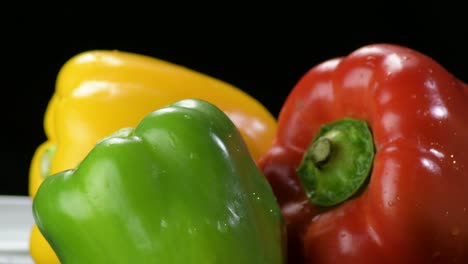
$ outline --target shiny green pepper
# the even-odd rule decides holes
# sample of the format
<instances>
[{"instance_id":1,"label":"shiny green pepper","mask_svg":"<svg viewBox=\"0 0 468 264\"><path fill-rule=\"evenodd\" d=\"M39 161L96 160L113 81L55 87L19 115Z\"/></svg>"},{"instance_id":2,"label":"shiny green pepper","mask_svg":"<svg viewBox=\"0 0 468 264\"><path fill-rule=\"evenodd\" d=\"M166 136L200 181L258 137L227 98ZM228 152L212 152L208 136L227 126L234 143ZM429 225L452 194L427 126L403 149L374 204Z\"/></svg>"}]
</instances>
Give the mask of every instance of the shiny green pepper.
<instances>
[{"instance_id":1,"label":"shiny green pepper","mask_svg":"<svg viewBox=\"0 0 468 264\"><path fill-rule=\"evenodd\" d=\"M45 179L33 200L33 212L37 226L63 263L239 263L266 264L285 263L285 234L284 221L272 189L257 167L236 127L224 113L211 103L197 99L185 99L149 113L135 128L124 128L98 142L76 168L57 173Z\"/></svg>"}]
</instances>

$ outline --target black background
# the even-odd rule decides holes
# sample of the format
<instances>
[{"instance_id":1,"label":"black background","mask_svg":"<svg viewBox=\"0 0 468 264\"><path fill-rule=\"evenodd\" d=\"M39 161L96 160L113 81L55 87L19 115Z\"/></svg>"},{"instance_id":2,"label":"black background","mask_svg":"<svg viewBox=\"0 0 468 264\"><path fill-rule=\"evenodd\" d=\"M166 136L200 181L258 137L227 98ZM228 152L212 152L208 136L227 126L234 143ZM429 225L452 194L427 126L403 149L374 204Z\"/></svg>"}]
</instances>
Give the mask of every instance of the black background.
<instances>
[{"instance_id":1,"label":"black background","mask_svg":"<svg viewBox=\"0 0 468 264\"><path fill-rule=\"evenodd\" d=\"M167 7L155 2L148 6L113 3L107 6L86 5L82 3L71 3L69 7L22 6L15 9L4 9L5 14L11 12L2 24L2 105L2 133L0 194L15 195L27 195L29 163L37 146L45 140L43 129L43 116L49 99L54 91L55 79L60 67L72 56L80 52L93 49L116 49L149 55L180 64L231 83L248 92L264 104L277 117L285 98L298 79L310 68L318 63L330 58L344 55L363 45L381 42L393 43L407 46L429 55L462 80L468 82L467 60L468 24L462 8L462 1L456 5L448 1L409 5L404 2L386 1L358 4L354 2L344 4L335 1L327 3L307 2L300 4L271 3L257 6L247 5L239 6L225 1L222 6L177 3L175 7Z\"/></svg>"}]
</instances>

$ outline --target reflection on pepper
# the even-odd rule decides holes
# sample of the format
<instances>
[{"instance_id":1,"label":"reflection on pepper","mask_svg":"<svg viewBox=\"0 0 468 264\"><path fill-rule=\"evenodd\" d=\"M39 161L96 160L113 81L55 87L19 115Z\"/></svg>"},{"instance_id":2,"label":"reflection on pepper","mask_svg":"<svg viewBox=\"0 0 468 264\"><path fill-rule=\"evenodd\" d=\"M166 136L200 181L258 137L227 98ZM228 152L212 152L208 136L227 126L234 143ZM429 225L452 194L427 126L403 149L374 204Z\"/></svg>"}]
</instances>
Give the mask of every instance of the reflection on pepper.
<instances>
[{"instance_id":1,"label":"reflection on pepper","mask_svg":"<svg viewBox=\"0 0 468 264\"><path fill-rule=\"evenodd\" d=\"M262 104L249 95L230 84L187 68L151 57L120 51L97 50L80 53L72 58L63 65L57 77L56 89L46 109L44 124L47 141L38 147L31 162L29 182L29 194L33 198L39 186L47 175L75 167L88 152L93 148L97 141L121 127L134 126L148 113L167 104L189 97L207 100L222 109L233 121L239 129L247 144L251 155L255 158L259 157L270 145L276 131L276 120ZM39 232L34 232L31 237L30 246L35 263L57 263L58 261L51 250L47 251Z\"/></svg>"},{"instance_id":2,"label":"reflection on pepper","mask_svg":"<svg viewBox=\"0 0 468 264\"><path fill-rule=\"evenodd\" d=\"M468 155L464 155L468 147L468 121L468 86L426 55L405 47L388 44L375 44L360 48L345 57L336 58L313 67L300 79L286 99L278 119L278 131L275 142L268 152L259 159L258 164L271 184L278 199L288 228L289 254L289 263L468 263ZM322 126L332 124L345 118L351 118L367 122L372 132L372 139L375 145L375 156L369 178L354 195L332 207L321 207L312 203L320 192L336 192L341 185L310 184L308 171L303 174L296 170L301 166L316 166L303 158L307 152L314 151L312 142L317 136ZM330 162L325 170L339 170L342 165ZM354 172L341 179L346 183ZM350 155L338 151L334 155Z\"/></svg>"},{"instance_id":3,"label":"reflection on pepper","mask_svg":"<svg viewBox=\"0 0 468 264\"><path fill-rule=\"evenodd\" d=\"M196 99L186 99L151 112L134 128L124 128L100 141L76 167L47 177L38 190L33 202L33 213L37 225L58 256L62 263L208 263L226 263L281 264L285 261L284 222L281 212L271 188L259 170L235 125L221 110L208 102Z\"/></svg>"}]
</instances>

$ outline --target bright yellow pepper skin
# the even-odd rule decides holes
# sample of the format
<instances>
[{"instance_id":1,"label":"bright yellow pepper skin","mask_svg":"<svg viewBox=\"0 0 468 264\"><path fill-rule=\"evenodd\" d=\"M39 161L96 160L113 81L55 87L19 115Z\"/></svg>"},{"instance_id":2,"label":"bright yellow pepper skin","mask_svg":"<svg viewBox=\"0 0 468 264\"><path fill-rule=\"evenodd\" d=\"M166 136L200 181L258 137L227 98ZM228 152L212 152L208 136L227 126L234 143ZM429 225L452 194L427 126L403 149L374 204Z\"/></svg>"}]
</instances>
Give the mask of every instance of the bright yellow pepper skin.
<instances>
[{"instance_id":1,"label":"bright yellow pepper skin","mask_svg":"<svg viewBox=\"0 0 468 264\"><path fill-rule=\"evenodd\" d=\"M45 176L75 167L95 145L97 141L122 127L136 126L146 114L156 109L185 98L199 98L213 103L229 116L240 131L252 156L256 160L271 146L277 127L276 119L260 102L235 86L215 78L179 65L148 56L116 50L93 50L78 54L65 63L58 73L55 92L52 96L44 116L44 127L47 140L37 148L31 162L29 181L29 195L33 198ZM48 263L59 263L57 257L39 232L34 232L34 227L30 240L31 255L37 264ZM55 147L55 153L47 158L47 154L51 147Z\"/></svg>"}]
</instances>

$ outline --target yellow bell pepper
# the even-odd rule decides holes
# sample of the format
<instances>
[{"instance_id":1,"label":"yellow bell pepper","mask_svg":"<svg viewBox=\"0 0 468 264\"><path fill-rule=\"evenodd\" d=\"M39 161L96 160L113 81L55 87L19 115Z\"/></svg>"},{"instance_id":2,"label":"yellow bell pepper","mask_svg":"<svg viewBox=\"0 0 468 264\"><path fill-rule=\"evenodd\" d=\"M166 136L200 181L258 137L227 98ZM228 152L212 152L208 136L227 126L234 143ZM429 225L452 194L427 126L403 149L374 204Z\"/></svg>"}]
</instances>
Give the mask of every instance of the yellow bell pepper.
<instances>
[{"instance_id":1,"label":"yellow bell pepper","mask_svg":"<svg viewBox=\"0 0 468 264\"><path fill-rule=\"evenodd\" d=\"M238 128L246 142L251 155L255 160L263 154L272 143L277 127L276 119L259 101L236 87L223 81L179 65L148 56L121 51L95 50L78 54L65 63L58 73L55 92L52 96L45 113L44 126L47 141L38 147L31 161L29 180L29 195L33 198L45 176L75 167L95 145L97 141L122 127L135 126L148 113L163 106L185 98L199 98L210 102L217 106L229 116ZM35 263L59 263L58 259L37 228L33 227L30 240L30 251Z\"/></svg>"}]
</instances>

